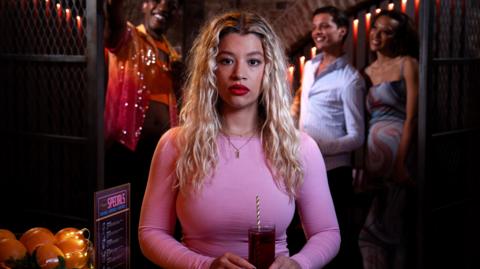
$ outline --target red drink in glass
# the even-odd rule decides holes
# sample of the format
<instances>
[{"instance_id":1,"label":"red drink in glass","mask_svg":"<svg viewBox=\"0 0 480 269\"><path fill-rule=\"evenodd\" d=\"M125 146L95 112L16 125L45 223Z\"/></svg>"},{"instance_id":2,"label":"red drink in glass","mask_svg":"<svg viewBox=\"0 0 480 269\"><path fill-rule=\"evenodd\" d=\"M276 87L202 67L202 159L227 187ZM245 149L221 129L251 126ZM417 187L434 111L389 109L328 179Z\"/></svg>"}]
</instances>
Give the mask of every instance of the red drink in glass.
<instances>
[{"instance_id":1,"label":"red drink in glass","mask_svg":"<svg viewBox=\"0 0 480 269\"><path fill-rule=\"evenodd\" d=\"M250 227L248 231L249 253L249 262L254 265L258 269L268 269L273 262L275 257L275 225L263 225L261 226L254 226Z\"/></svg>"}]
</instances>

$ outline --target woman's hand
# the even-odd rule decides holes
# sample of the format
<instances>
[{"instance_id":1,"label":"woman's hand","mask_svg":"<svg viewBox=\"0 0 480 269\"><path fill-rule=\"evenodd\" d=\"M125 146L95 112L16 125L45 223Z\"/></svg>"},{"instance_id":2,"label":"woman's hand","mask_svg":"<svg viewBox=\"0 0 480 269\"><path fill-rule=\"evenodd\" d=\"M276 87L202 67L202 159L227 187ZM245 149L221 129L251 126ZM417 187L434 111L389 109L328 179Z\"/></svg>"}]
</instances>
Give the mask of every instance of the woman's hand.
<instances>
[{"instance_id":1,"label":"woman's hand","mask_svg":"<svg viewBox=\"0 0 480 269\"><path fill-rule=\"evenodd\" d=\"M215 259L210 266L210 269L234 269L249 268L254 269L252 268L256 268L246 260L239 256L228 252L223 255Z\"/></svg>"},{"instance_id":2,"label":"woman's hand","mask_svg":"<svg viewBox=\"0 0 480 269\"><path fill-rule=\"evenodd\" d=\"M414 185L414 181L411 178L406 167L405 166L404 162L398 161L396 161L394 165L393 174L393 182L402 185Z\"/></svg>"},{"instance_id":3,"label":"woman's hand","mask_svg":"<svg viewBox=\"0 0 480 269\"><path fill-rule=\"evenodd\" d=\"M288 257L284 256L278 256L275 260L273 264L268 268L271 269L301 269L300 265L294 260Z\"/></svg>"}]
</instances>

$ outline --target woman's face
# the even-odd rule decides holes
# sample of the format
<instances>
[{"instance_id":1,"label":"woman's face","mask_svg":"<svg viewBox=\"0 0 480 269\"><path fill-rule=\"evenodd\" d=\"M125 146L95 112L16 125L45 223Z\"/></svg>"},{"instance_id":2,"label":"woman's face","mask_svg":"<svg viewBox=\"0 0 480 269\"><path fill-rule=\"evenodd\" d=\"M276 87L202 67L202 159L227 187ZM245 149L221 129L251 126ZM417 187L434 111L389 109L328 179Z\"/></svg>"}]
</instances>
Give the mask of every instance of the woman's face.
<instances>
[{"instance_id":1,"label":"woman's face","mask_svg":"<svg viewBox=\"0 0 480 269\"><path fill-rule=\"evenodd\" d=\"M216 58L216 63L217 67L215 72L217 80L217 86L220 98L223 102L222 107L223 112L250 109L258 109L258 100L261 93L261 88L265 65L265 60L263 47L260 38L253 34L242 35L237 33L228 33L220 41L218 54Z\"/></svg>"},{"instance_id":2,"label":"woman's face","mask_svg":"<svg viewBox=\"0 0 480 269\"><path fill-rule=\"evenodd\" d=\"M395 32L397 27L399 23L395 20L387 16L380 16L375 22L371 29L370 34L370 47L371 51L376 52L385 52L389 50L394 39Z\"/></svg>"}]
</instances>

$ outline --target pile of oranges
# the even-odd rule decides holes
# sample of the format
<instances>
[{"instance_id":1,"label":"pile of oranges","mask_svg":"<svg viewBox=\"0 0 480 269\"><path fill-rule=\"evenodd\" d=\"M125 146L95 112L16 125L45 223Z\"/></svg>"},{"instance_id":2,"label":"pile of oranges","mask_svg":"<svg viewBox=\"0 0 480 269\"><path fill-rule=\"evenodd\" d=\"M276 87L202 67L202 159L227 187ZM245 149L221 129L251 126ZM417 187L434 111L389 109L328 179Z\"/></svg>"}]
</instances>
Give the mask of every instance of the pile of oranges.
<instances>
[{"instance_id":1,"label":"pile of oranges","mask_svg":"<svg viewBox=\"0 0 480 269\"><path fill-rule=\"evenodd\" d=\"M80 230L75 228L63 228L54 235L48 228L36 227L28 230L18 239L11 231L4 229L0 229L0 269L32 268L51 269L87 269L89 265L89 251L90 241L84 235L84 229Z\"/></svg>"}]
</instances>

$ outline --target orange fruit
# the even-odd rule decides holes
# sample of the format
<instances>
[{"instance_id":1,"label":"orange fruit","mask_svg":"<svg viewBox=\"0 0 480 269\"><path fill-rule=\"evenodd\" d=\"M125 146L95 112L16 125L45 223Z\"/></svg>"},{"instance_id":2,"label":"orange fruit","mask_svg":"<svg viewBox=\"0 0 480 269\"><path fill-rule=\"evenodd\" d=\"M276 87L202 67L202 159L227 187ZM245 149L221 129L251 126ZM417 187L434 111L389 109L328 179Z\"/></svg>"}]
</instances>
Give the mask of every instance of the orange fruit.
<instances>
[{"instance_id":1,"label":"orange fruit","mask_svg":"<svg viewBox=\"0 0 480 269\"><path fill-rule=\"evenodd\" d=\"M68 268L81 268L87 264L88 258L88 252L87 250L88 244L87 240L83 239L79 239L72 237L63 240L57 244L58 248L63 252L65 256L66 266Z\"/></svg>"},{"instance_id":2,"label":"orange fruit","mask_svg":"<svg viewBox=\"0 0 480 269\"><path fill-rule=\"evenodd\" d=\"M15 239L16 239L16 237L10 230L4 229L0 229L0 239L4 238Z\"/></svg>"},{"instance_id":3,"label":"orange fruit","mask_svg":"<svg viewBox=\"0 0 480 269\"><path fill-rule=\"evenodd\" d=\"M1 239L0 240L0 262L3 262L11 259L15 260L19 260L24 258L27 254L27 250L25 246L19 241L15 239L5 238Z\"/></svg>"},{"instance_id":4,"label":"orange fruit","mask_svg":"<svg viewBox=\"0 0 480 269\"><path fill-rule=\"evenodd\" d=\"M57 243L63 241L64 239L72 237L78 239L85 239L84 235L83 234L83 230L80 230L76 228L69 227L67 228L62 229L55 234L55 238Z\"/></svg>"},{"instance_id":5,"label":"orange fruit","mask_svg":"<svg viewBox=\"0 0 480 269\"><path fill-rule=\"evenodd\" d=\"M63 253L58 247L53 244L49 243L51 244L44 244L39 246L36 250L36 261L40 268L45 269L50 269L54 268L58 266L60 262L59 257L65 257Z\"/></svg>"},{"instance_id":6,"label":"orange fruit","mask_svg":"<svg viewBox=\"0 0 480 269\"><path fill-rule=\"evenodd\" d=\"M41 228L37 227L38 228L33 228L24 233L21 237L20 240L25 246L30 254L32 254L35 249L40 245L45 244L54 244L55 242L55 237L51 231L45 228Z\"/></svg>"},{"instance_id":7,"label":"orange fruit","mask_svg":"<svg viewBox=\"0 0 480 269\"><path fill-rule=\"evenodd\" d=\"M50 234L53 236L53 234L49 229L41 227L36 227L28 230L20 237L20 241L25 244L25 243L31 236L39 233L43 233Z\"/></svg>"}]
</instances>

